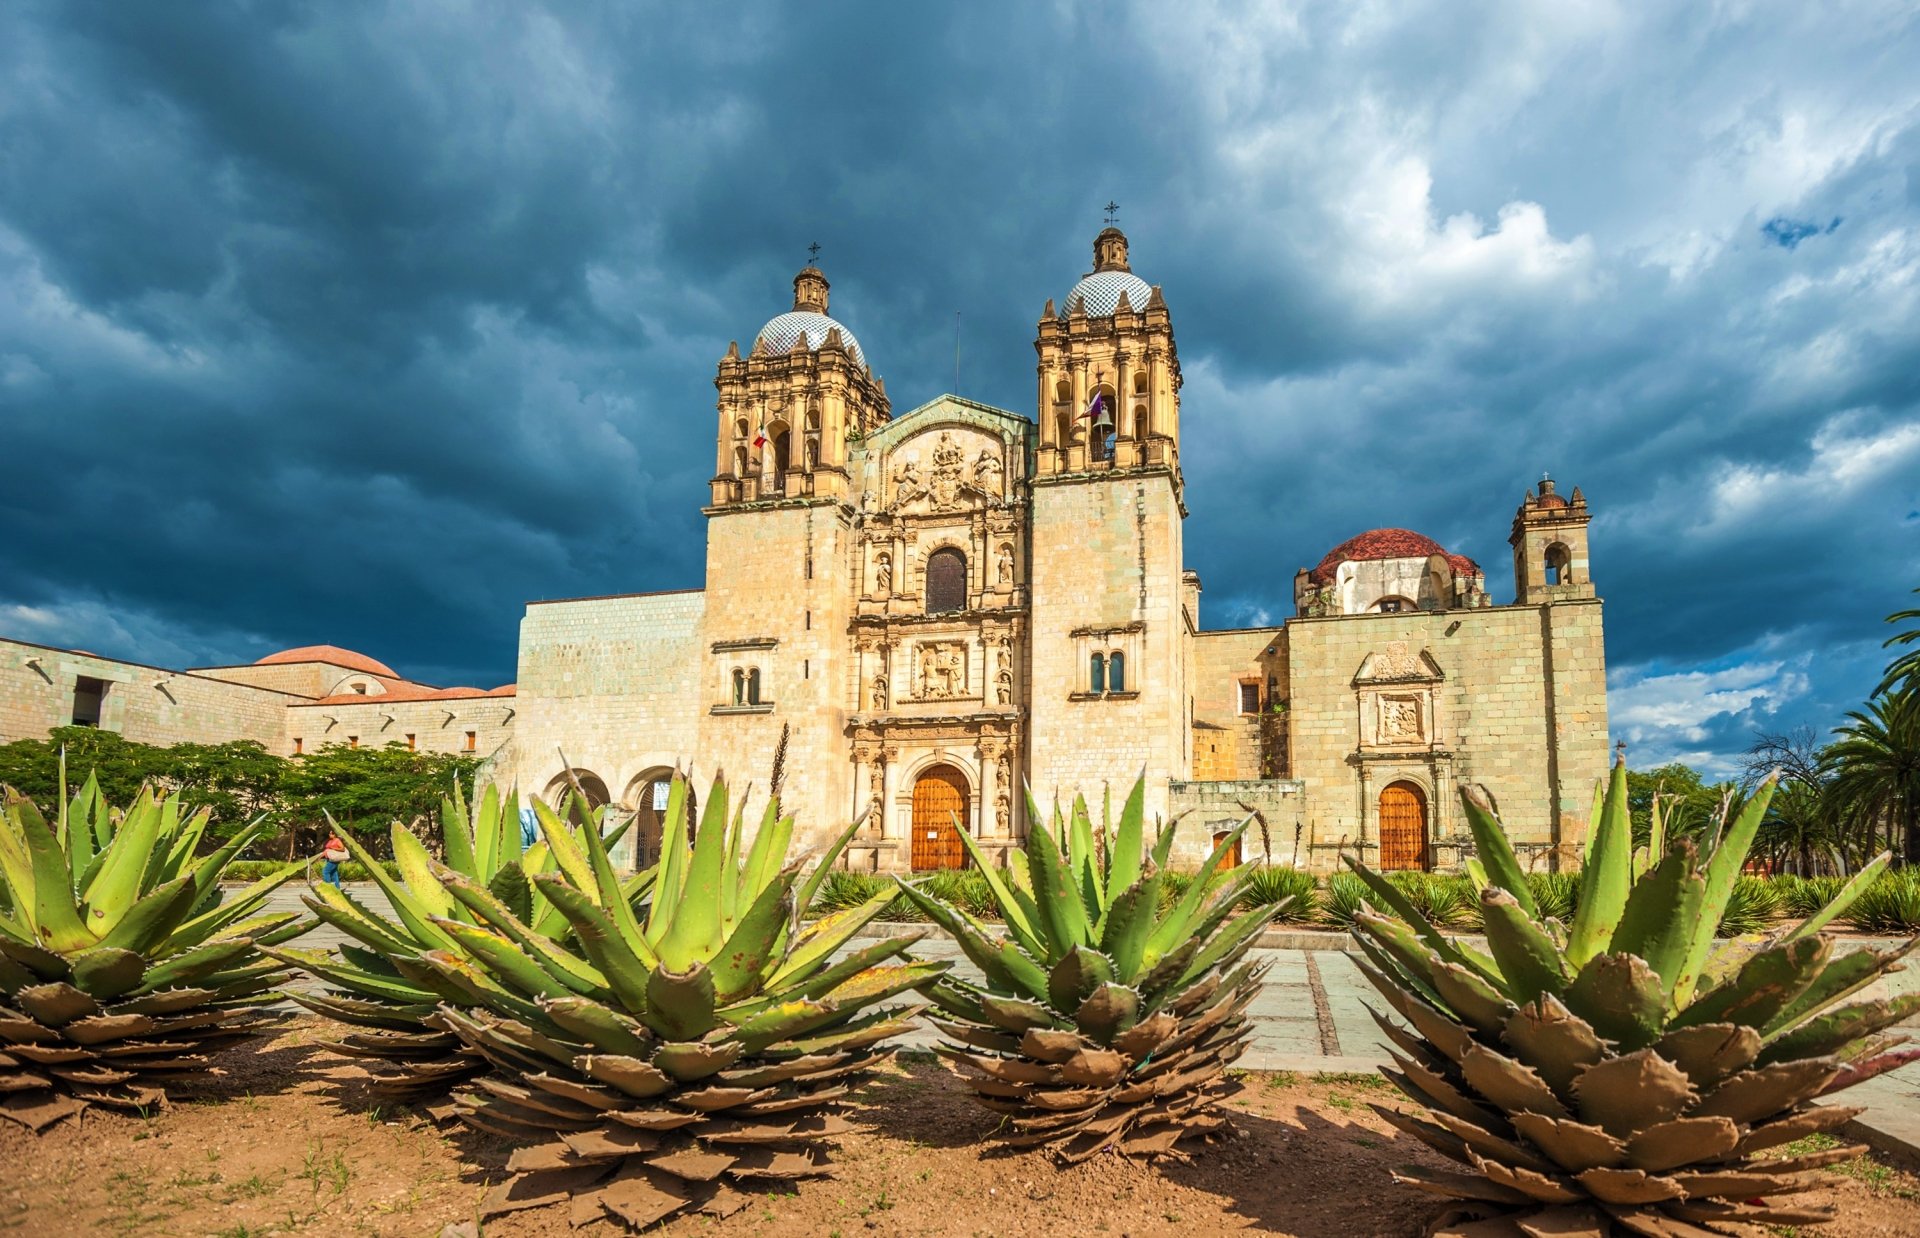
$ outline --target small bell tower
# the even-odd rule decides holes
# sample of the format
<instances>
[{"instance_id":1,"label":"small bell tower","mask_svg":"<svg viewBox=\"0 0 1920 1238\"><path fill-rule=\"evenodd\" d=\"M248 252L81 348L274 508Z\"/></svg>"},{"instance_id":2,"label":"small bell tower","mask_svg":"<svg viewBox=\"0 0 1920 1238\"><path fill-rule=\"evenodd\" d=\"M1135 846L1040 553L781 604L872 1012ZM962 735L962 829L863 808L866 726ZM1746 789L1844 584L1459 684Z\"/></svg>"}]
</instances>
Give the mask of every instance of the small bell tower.
<instances>
[{"instance_id":1,"label":"small bell tower","mask_svg":"<svg viewBox=\"0 0 1920 1238\"><path fill-rule=\"evenodd\" d=\"M1170 317L1160 290L1131 273L1128 238L1111 222L1093 240L1094 265L1069 294L1063 307L1048 300L1037 330L1039 446L1035 468L1039 476L1155 470L1171 473L1177 493L1181 487L1178 457L1181 374Z\"/></svg>"},{"instance_id":2,"label":"small bell tower","mask_svg":"<svg viewBox=\"0 0 1920 1238\"><path fill-rule=\"evenodd\" d=\"M1552 478L1544 475L1537 494L1529 490L1516 513L1509 539L1513 552L1517 605L1531 605L1578 599L1592 599L1597 596L1590 572L1588 534L1590 515L1585 497L1577 486L1569 497L1560 495Z\"/></svg>"},{"instance_id":3,"label":"small bell tower","mask_svg":"<svg viewBox=\"0 0 1920 1238\"><path fill-rule=\"evenodd\" d=\"M759 332L745 358L735 342L719 363L716 379L718 420L716 472L710 485L713 508L770 500L824 498L848 502L852 487L846 468L849 440L879 428L891 415L884 382L873 374L853 333L828 315L830 284L821 270L810 262L794 279L793 309L770 320Z\"/></svg>"}]
</instances>

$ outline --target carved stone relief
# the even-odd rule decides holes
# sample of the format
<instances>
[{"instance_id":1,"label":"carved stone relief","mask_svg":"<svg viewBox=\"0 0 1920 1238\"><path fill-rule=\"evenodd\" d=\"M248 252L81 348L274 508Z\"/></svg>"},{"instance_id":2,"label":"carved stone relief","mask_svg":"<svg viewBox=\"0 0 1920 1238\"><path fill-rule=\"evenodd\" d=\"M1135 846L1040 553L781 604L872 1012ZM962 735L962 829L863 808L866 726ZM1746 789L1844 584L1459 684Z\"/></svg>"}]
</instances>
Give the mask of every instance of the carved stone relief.
<instances>
[{"instance_id":1,"label":"carved stone relief","mask_svg":"<svg viewBox=\"0 0 1920 1238\"><path fill-rule=\"evenodd\" d=\"M1381 744L1416 743L1424 738L1423 702L1419 696L1383 695L1378 698L1378 739Z\"/></svg>"},{"instance_id":2,"label":"carved stone relief","mask_svg":"<svg viewBox=\"0 0 1920 1238\"><path fill-rule=\"evenodd\" d=\"M953 512L1002 499L1004 491L1005 464L993 448L983 448L969 467L964 449L949 432L942 431L931 452L931 462L924 473L918 456L905 456L892 470L892 496L885 509L896 513L924 499L930 512Z\"/></svg>"},{"instance_id":3,"label":"carved stone relief","mask_svg":"<svg viewBox=\"0 0 1920 1238\"><path fill-rule=\"evenodd\" d=\"M920 699L949 699L965 695L967 686L965 664L966 648L963 642L925 642L917 647L918 683Z\"/></svg>"}]
</instances>

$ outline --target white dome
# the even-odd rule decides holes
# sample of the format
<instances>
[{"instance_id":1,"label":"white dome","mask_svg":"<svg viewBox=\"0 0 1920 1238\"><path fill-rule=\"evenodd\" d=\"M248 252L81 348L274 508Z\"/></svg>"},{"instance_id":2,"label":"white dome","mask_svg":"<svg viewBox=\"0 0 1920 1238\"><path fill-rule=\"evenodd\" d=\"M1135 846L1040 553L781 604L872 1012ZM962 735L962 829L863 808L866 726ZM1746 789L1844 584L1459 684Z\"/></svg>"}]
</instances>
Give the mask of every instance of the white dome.
<instances>
[{"instance_id":1,"label":"white dome","mask_svg":"<svg viewBox=\"0 0 1920 1238\"><path fill-rule=\"evenodd\" d=\"M1152 294L1152 286L1131 272L1122 270L1106 270L1090 274L1081 279L1067 296L1065 307L1070 314L1076 299L1084 299L1085 312L1091 317L1109 317L1116 311L1122 290L1126 293L1132 309L1137 312L1143 310Z\"/></svg>"},{"instance_id":2,"label":"white dome","mask_svg":"<svg viewBox=\"0 0 1920 1238\"><path fill-rule=\"evenodd\" d=\"M837 329L842 342L853 361L864 368L866 364L862 348L853 334L846 326L826 315L811 311L798 310L781 314L770 320L758 334L757 339L764 342L773 353L789 352L795 342L804 337L809 351L818 351L825 343L829 331Z\"/></svg>"}]
</instances>

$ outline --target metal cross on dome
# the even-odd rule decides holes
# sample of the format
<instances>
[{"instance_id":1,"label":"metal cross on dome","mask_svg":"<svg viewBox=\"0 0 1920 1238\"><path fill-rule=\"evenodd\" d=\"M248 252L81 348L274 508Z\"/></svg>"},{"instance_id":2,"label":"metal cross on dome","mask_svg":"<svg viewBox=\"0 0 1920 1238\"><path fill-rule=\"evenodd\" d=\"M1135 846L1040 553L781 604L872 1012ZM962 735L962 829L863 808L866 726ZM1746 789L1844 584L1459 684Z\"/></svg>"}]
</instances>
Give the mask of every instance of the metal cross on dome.
<instances>
[{"instance_id":1,"label":"metal cross on dome","mask_svg":"<svg viewBox=\"0 0 1920 1238\"><path fill-rule=\"evenodd\" d=\"M1119 208L1117 203L1111 200L1104 208L1106 215L1105 221L1108 226L1112 226L1115 221L1115 217Z\"/></svg>"},{"instance_id":2,"label":"metal cross on dome","mask_svg":"<svg viewBox=\"0 0 1920 1238\"><path fill-rule=\"evenodd\" d=\"M810 264L817 265L817 255L821 248L817 241L810 244L808 248L810 255Z\"/></svg>"}]
</instances>

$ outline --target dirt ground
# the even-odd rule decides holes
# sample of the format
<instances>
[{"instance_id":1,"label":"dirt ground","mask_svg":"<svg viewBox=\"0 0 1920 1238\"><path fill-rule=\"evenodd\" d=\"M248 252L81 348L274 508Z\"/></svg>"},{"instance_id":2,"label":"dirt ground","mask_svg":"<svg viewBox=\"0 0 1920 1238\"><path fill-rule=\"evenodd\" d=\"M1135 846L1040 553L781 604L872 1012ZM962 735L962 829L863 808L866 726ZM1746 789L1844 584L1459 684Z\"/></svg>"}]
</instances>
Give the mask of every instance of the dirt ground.
<instances>
[{"instance_id":1,"label":"dirt ground","mask_svg":"<svg viewBox=\"0 0 1920 1238\"><path fill-rule=\"evenodd\" d=\"M835 1178L799 1183L797 1193L770 1194L724 1222L690 1216L656 1231L663 1234L957 1235L1203 1234L1238 1230L1299 1236L1417 1236L1433 1209L1428 1199L1387 1179L1392 1165L1439 1159L1377 1118L1366 1105L1395 1095L1372 1076L1302 1077L1254 1074L1233 1106L1237 1130L1182 1164L1140 1165L1110 1156L1064 1170L1037 1154L997 1152L984 1142L994 1123L939 1062L925 1054L888 1070L865 1089L851 1115L865 1129L838 1142ZM225 1054L226 1075L182 1091L172 1108L150 1119L94 1114L36 1138L0 1121L0 1230L22 1235L439 1235L447 1224L472 1220L475 1205L506 1159L505 1145L368 1104L358 1068L318 1046L321 1025L303 1018L266 1046ZM1873 1159L1848 1163L1841 1187L1809 1198L1838 1200L1845 1220L1821 1232L1851 1238L1920 1235L1920 1179ZM571 1234L565 1209L559 1206L499 1218L484 1227L486 1238Z\"/></svg>"}]
</instances>

